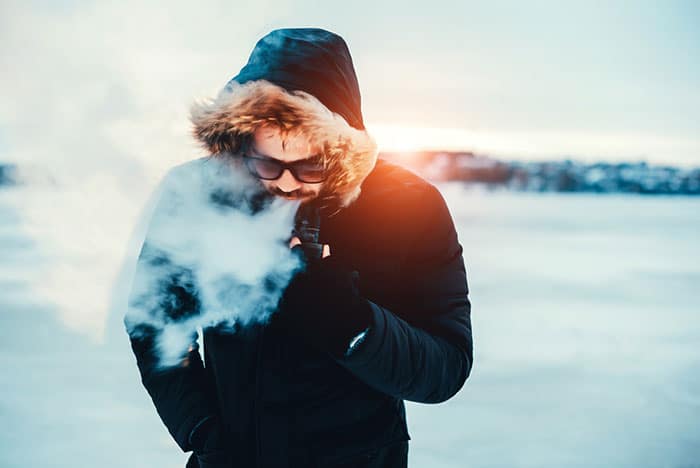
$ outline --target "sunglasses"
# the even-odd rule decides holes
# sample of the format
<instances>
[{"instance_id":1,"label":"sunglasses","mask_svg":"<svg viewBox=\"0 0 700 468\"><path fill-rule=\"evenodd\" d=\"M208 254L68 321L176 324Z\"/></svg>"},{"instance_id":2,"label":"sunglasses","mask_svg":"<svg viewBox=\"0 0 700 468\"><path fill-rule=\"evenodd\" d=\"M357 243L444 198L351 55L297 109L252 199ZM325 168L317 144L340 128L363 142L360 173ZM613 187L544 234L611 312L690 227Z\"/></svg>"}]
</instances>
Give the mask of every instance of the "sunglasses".
<instances>
[{"instance_id":1,"label":"sunglasses","mask_svg":"<svg viewBox=\"0 0 700 468\"><path fill-rule=\"evenodd\" d=\"M297 180L304 183L318 183L323 182L326 178L326 167L316 158L309 158L289 163L282 162L276 159L256 154L252 150L243 155L246 166L251 174L259 179L268 180L275 180L282 176L285 169L288 169Z\"/></svg>"}]
</instances>

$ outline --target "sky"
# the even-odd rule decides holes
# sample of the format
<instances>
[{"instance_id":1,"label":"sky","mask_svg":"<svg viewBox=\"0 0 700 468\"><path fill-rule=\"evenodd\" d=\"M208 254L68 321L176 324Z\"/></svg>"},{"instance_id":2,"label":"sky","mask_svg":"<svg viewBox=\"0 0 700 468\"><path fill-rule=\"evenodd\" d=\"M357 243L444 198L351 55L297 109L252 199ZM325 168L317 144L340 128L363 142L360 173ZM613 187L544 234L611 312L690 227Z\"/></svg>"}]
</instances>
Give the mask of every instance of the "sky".
<instances>
[{"instance_id":1,"label":"sky","mask_svg":"<svg viewBox=\"0 0 700 468\"><path fill-rule=\"evenodd\" d=\"M41 164L61 158L96 169L109 167L114 159L140 165L165 167L174 161L190 159L202 152L189 137L188 109L193 100L213 96L244 64L256 40L277 27L322 27L341 34L349 45L359 77L366 125L383 150L442 149L471 150L488 155L527 159L570 157L586 160L634 160L685 165L700 165L700 27L700 3L692 1L473 2L467 1L396 2L261 1L257 2L162 2L20 1L4 0L0 6L0 159Z\"/></svg>"}]
</instances>

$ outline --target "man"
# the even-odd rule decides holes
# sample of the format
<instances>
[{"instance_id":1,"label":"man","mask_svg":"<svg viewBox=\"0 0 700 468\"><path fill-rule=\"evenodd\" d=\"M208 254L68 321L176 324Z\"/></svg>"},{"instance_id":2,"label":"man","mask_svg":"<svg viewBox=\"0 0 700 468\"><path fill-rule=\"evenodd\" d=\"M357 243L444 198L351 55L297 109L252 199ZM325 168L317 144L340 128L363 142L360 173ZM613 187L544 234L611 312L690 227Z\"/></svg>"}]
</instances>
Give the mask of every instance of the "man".
<instances>
[{"instance_id":1,"label":"man","mask_svg":"<svg viewBox=\"0 0 700 468\"><path fill-rule=\"evenodd\" d=\"M308 28L274 30L259 41L245 66L215 100L193 108L194 134L215 158L227 158L254 176L266 194L302 201L319 209L321 257L313 260L307 240L292 236L289 246L301 250L307 267L290 282L271 321L239 327L233 334L214 327L203 329L204 366L194 341L184 364L159 373L153 366L153 341L145 334L130 336L143 382L166 426L183 451L193 451L188 467L407 467L408 439L404 400L435 404L451 398L463 385L472 368L473 352L467 281L460 243L445 202L435 187L407 170L376 158L377 151L363 124L359 89L350 54L343 39L329 31ZM197 309L186 288L178 288L176 305Z\"/></svg>"}]
</instances>

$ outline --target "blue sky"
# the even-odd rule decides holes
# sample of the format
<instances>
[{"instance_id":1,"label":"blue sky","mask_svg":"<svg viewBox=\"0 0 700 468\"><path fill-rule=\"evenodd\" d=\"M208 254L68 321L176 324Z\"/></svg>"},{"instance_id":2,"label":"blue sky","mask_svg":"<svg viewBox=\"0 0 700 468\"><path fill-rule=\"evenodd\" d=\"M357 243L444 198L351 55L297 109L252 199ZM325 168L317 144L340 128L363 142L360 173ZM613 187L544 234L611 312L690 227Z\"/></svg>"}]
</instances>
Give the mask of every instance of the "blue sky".
<instances>
[{"instance_id":1,"label":"blue sky","mask_svg":"<svg viewBox=\"0 0 700 468\"><path fill-rule=\"evenodd\" d=\"M3 2L0 34L2 101L11 103L0 110L0 130L6 135L12 159L36 159L44 144L23 137L44 132L58 147L75 154L81 147L108 148L111 157L131 157L144 161L160 149L194 148L188 140L187 108L193 99L211 95L241 68L256 40L275 27L316 26L336 31L346 39L353 54L363 95L363 109L368 127L384 149L471 149L498 156L532 159L570 157L585 159L644 159L653 162L700 165L700 2L683 1L629 2L322 2L207 2L197 6L188 2L146 3L127 1L114 4L95 2ZM37 113L41 115L42 131L38 132ZM71 130L80 128L80 139Z\"/></svg>"}]
</instances>

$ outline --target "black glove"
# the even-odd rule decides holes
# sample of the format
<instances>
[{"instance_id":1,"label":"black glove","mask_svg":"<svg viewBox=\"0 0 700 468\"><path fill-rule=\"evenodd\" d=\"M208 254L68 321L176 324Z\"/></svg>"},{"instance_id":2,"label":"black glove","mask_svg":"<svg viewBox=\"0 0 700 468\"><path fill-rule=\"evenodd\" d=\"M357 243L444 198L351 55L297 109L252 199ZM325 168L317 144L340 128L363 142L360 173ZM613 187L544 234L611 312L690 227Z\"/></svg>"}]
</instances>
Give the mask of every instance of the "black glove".
<instances>
[{"instance_id":1,"label":"black glove","mask_svg":"<svg viewBox=\"0 0 700 468\"><path fill-rule=\"evenodd\" d=\"M233 463L233 457L229 450L226 448L221 427L217 418L211 418L203 423L201 427L197 428L192 440L193 450L200 468L230 468Z\"/></svg>"},{"instance_id":2,"label":"black glove","mask_svg":"<svg viewBox=\"0 0 700 468\"><path fill-rule=\"evenodd\" d=\"M279 309L274 320L290 333L303 339L309 344L338 358L343 357L354 337L370 326L372 318L371 306L368 301L360 296L358 290L359 274L341 263L337 258L332 255L316 261L305 261L303 246L297 245L292 250L299 255L305 263L305 268L294 276L284 292L279 304Z\"/></svg>"}]
</instances>

